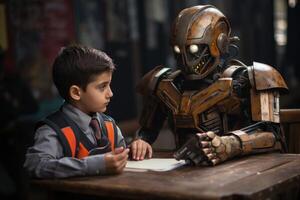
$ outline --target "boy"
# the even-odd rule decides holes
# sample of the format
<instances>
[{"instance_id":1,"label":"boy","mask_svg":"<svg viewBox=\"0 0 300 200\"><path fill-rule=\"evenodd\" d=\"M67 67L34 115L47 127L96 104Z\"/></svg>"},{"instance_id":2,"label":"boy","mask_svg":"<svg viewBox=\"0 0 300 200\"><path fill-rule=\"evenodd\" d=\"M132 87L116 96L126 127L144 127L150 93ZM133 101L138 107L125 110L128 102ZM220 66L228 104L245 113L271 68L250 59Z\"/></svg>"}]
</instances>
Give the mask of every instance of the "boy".
<instances>
[{"instance_id":1,"label":"boy","mask_svg":"<svg viewBox=\"0 0 300 200\"><path fill-rule=\"evenodd\" d=\"M50 115L44 120L38 123L35 135L35 142L33 146L28 149L24 166L31 176L41 178L58 178L89 175L121 173L126 165L129 151L126 147L125 142L120 130L116 125L112 118L103 114L113 94L110 87L113 72L115 67L110 57L98 50L82 46L70 46L63 49L56 58L53 65L53 80L61 97L65 99L64 105L56 112ZM145 151L147 152L149 159L152 155L152 150L149 144L137 138L131 145L132 149L134 153L133 158L136 160L143 159L140 154L145 155Z\"/></svg>"}]
</instances>

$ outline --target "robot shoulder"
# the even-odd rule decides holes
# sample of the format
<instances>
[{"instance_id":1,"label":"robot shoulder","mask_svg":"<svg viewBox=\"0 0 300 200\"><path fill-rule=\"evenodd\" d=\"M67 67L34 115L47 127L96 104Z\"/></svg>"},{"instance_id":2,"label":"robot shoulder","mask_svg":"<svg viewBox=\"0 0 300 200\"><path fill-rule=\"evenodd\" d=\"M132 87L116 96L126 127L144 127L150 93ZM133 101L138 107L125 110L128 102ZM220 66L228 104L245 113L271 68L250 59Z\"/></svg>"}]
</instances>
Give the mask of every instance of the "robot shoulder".
<instances>
[{"instance_id":1,"label":"robot shoulder","mask_svg":"<svg viewBox=\"0 0 300 200\"><path fill-rule=\"evenodd\" d=\"M284 92L288 92L288 88L283 78L279 72L274 68L266 64L255 62L253 62L253 66L249 66L248 69L248 74L251 85L257 90L259 91L264 90L274 89L278 89Z\"/></svg>"},{"instance_id":2,"label":"robot shoulder","mask_svg":"<svg viewBox=\"0 0 300 200\"><path fill-rule=\"evenodd\" d=\"M224 78L231 78L243 71L247 69L247 67L246 66L236 65L232 65L228 67L227 67L225 71L222 73L221 77Z\"/></svg>"},{"instance_id":3,"label":"robot shoulder","mask_svg":"<svg viewBox=\"0 0 300 200\"><path fill-rule=\"evenodd\" d=\"M177 73L178 75L178 71L172 72L172 69L170 68L166 68L162 66L158 66L156 67L144 75L137 85L136 89L138 93L142 94L143 95L147 95L152 94L155 90L159 82L164 78L172 78L172 80Z\"/></svg>"}]
</instances>

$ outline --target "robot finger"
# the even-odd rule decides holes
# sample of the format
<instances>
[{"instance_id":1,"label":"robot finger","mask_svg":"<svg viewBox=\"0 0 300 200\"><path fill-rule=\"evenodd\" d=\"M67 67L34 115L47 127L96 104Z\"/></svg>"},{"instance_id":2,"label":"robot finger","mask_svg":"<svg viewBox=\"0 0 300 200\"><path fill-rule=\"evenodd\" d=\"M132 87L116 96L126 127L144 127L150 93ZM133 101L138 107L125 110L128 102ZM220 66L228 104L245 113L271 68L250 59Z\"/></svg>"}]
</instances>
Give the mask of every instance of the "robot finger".
<instances>
[{"instance_id":1,"label":"robot finger","mask_svg":"<svg viewBox=\"0 0 300 200\"><path fill-rule=\"evenodd\" d=\"M219 158L215 158L211 160L212 165L214 166L219 163L220 163L221 160Z\"/></svg>"},{"instance_id":2,"label":"robot finger","mask_svg":"<svg viewBox=\"0 0 300 200\"><path fill-rule=\"evenodd\" d=\"M197 135L199 139L199 141L207 140L207 136L208 137L206 133L197 133Z\"/></svg>"},{"instance_id":3,"label":"robot finger","mask_svg":"<svg viewBox=\"0 0 300 200\"><path fill-rule=\"evenodd\" d=\"M211 147L211 142L205 141L201 141L201 145L204 149L205 148Z\"/></svg>"},{"instance_id":4,"label":"robot finger","mask_svg":"<svg viewBox=\"0 0 300 200\"><path fill-rule=\"evenodd\" d=\"M219 147L221 144L221 138L219 136L215 136L217 137L214 137L212 141L212 145L215 147Z\"/></svg>"},{"instance_id":5,"label":"robot finger","mask_svg":"<svg viewBox=\"0 0 300 200\"><path fill-rule=\"evenodd\" d=\"M216 135L215 134L213 131L210 131L206 132L206 134L210 139L214 139Z\"/></svg>"},{"instance_id":6,"label":"robot finger","mask_svg":"<svg viewBox=\"0 0 300 200\"><path fill-rule=\"evenodd\" d=\"M205 155L209 155L208 154L212 153L212 149L210 148L203 148L202 150Z\"/></svg>"},{"instance_id":7,"label":"robot finger","mask_svg":"<svg viewBox=\"0 0 300 200\"><path fill-rule=\"evenodd\" d=\"M216 159L216 155L213 153L209 153L211 154L207 154L207 158L210 160Z\"/></svg>"}]
</instances>

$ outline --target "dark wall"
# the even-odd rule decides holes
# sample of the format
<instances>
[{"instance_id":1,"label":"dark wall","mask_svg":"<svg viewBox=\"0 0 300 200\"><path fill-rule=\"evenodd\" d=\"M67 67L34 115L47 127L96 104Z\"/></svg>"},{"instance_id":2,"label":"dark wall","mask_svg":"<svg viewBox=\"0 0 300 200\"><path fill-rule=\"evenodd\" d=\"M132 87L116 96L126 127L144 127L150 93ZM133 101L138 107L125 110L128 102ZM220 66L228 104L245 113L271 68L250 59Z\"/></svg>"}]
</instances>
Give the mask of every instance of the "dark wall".
<instances>
[{"instance_id":1,"label":"dark wall","mask_svg":"<svg viewBox=\"0 0 300 200\"><path fill-rule=\"evenodd\" d=\"M61 103L50 76L52 62L60 48L71 43L82 43L106 51L113 59L117 68L113 78L112 88L114 95L108 111L117 121L121 121L134 118L138 115L140 102L134 88L142 75L157 65L164 65L168 67L176 67L169 44L170 28L175 17L180 10L186 7L206 3L210 3L221 9L227 16L232 26L232 35L237 35L240 39L239 45L240 49L239 58L250 66L253 61L264 62L277 68L274 34L274 6L272 0L259 1L255 0L235 1L231 0L221 1L206 1L202 0L184 1L163 0L147 1L128 0L120 1L92 0L88 1L80 0L56 0L52 1L32 0L21 1L20 0L3 1L6 7L7 23L9 39L9 47L7 55L10 65L6 67L18 71L29 85L39 104L40 108L33 118L38 119L58 107Z\"/></svg>"}]
</instances>

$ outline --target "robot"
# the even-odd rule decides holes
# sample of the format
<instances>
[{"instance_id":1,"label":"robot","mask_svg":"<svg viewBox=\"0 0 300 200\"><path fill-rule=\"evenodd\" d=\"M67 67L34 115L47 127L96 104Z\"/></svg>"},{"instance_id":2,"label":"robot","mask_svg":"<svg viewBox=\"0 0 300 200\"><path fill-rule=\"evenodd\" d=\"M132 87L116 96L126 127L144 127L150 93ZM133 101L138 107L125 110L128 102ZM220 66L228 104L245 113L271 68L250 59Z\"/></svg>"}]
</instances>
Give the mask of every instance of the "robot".
<instances>
[{"instance_id":1,"label":"robot","mask_svg":"<svg viewBox=\"0 0 300 200\"><path fill-rule=\"evenodd\" d=\"M285 139L281 130L279 112L280 108L279 103L280 94L288 91L288 87L279 72L269 65L255 62L251 66L247 66L240 61L234 58L238 50L235 43L239 38L230 36L231 30L229 22L222 12L210 5L199 5L182 10L176 18L172 28L171 44L177 63L177 68L175 69L158 66L149 72L142 78L137 87L137 91L144 97L143 108L140 119L139 137L151 144L155 141L166 119L175 136L176 147L178 151L174 154L175 158L188 160L197 165L215 165L235 157L244 155L278 150L283 152L286 148Z\"/></svg>"}]
</instances>

